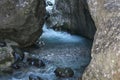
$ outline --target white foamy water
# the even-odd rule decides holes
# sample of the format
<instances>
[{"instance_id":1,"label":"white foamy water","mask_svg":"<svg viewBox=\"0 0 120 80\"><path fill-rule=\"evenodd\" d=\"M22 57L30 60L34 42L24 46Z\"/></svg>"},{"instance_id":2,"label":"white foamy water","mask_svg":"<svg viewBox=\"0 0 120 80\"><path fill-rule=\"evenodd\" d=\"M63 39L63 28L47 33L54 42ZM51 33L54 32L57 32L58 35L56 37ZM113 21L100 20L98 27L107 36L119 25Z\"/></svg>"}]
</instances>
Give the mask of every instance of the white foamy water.
<instances>
[{"instance_id":1,"label":"white foamy water","mask_svg":"<svg viewBox=\"0 0 120 80\"><path fill-rule=\"evenodd\" d=\"M55 4L55 0L46 0L46 2L49 1L54 5Z\"/></svg>"},{"instance_id":2,"label":"white foamy water","mask_svg":"<svg viewBox=\"0 0 120 80\"><path fill-rule=\"evenodd\" d=\"M60 43L78 43L83 41L84 39L84 38L74 35L72 35L66 32L60 31L56 31L47 27L46 24L44 24L43 29L43 33L41 37L41 40L42 38L45 42L47 39L47 42L52 43L57 43L55 42Z\"/></svg>"},{"instance_id":3,"label":"white foamy water","mask_svg":"<svg viewBox=\"0 0 120 80\"><path fill-rule=\"evenodd\" d=\"M42 39L48 43L75 43L82 42L84 38L74 35L72 35L66 32L60 31L54 31L53 29L47 28L46 24L44 24L43 29L44 32L43 33L41 37L41 39ZM48 5L46 7L46 11L50 12L48 13L52 13L53 6L54 8L55 6L54 7L55 3L55 0L46 0L46 4L47 2L51 2L53 5L52 6Z\"/></svg>"},{"instance_id":4,"label":"white foamy water","mask_svg":"<svg viewBox=\"0 0 120 80\"><path fill-rule=\"evenodd\" d=\"M46 7L46 11L47 11L51 14L52 14L52 10L54 6L55 2L55 0L46 0L46 5L48 1L49 2L50 2L54 5L51 6L47 5Z\"/></svg>"}]
</instances>

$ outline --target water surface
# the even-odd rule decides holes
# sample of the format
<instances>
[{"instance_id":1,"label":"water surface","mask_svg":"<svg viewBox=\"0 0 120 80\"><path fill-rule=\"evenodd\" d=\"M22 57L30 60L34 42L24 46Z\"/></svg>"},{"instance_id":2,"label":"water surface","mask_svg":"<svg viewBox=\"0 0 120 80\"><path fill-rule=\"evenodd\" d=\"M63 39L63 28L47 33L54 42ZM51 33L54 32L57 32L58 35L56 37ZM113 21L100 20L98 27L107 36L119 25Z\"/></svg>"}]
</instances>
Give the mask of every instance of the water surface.
<instances>
[{"instance_id":1,"label":"water surface","mask_svg":"<svg viewBox=\"0 0 120 80\"><path fill-rule=\"evenodd\" d=\"M44 42L44 45L36 49L31 49L29 54L34 57L37 58L38 58L44 61L46 65L44 68L38 68L30 66L29 67L25 67L19 70L13 70L15 71L11 74L3 75L0 76L0 80L29 80L29 76L30 74L34 74L39 76L44 80L77 80L78 77L82 76L83 72L85 68L89 63L91 58L90 53L91 41L88 40L82 37L76 36L77 35L72 35L66 32L56 31L55 31L52 29L48 29L46 25L44 25L43 29L43 33L39 40ZM57 67L68 67L72 68L75 74L72 78L59 78L55 76L54 71Z\"/></svg>"}]
</instances>

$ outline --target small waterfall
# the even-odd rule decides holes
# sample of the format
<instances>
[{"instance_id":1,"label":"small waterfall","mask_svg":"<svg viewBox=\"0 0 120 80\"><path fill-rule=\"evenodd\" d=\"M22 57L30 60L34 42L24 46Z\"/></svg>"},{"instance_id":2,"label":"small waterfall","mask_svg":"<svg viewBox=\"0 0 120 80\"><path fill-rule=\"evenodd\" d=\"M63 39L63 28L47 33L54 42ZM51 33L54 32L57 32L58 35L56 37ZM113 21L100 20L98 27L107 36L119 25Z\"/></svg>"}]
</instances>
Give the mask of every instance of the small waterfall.
<instances>
[{"instance_id":1,"label":"small waterfall","mask_svg":"<svg viewBox=\"0 0 120 80\"><path fill-rule=\"evenodd\" d=\"M50 28L50 27L46 25L46 22L43 27L43 33L41 37L39 38L42 40L46 43L59 43L57 44L62 43L82 43L85 39L79 36L69 34L69 33L61 31L56 31ZM52 10L55 6L55 0L46 0L46 5L47 3L46 10L49 14L52 14ZM53 5L50 5L51 4Z\"/></svg>"},{"instance_id":2,"label":"small waterfall","mask_svg":"<svg viewBox=\"0 0 120 80\"><path fill-rule=\"evenodd\" d=\"M55 0L46 0L46 5L47 3L46 10L47 12L52 13L52 10L54 6L55 2ZM51 4L53 5L50 5Z\"/></svg>"},{"instance_id":3,"label":"small waterfall","mask_svg":"<svg viewBox=\"0 0 120 80\"><path fill-rule=\"evenodd\" d=\"M43 33L41 37L39 37L47 43L79 43L83 41L84 39L84 38L74 35L72 35L66 32L60 31L56 31L46 26L46 24L44 24L43 29Z\"/></svg>"},{"instance_id":4,"label":"small waterfall","mask_svg":"<svg viewBox=\"0 0 120 80\"><path fill-rule=\"evenodd\" d=\"M74 35L72 35L66 32L62 31L56 31L52 29L48 26L45 24L44 23L43 29L43 33L40 38L40 40L44 41L45 43L46 44L38 49L37 49L30 51L30 55L35 56L33 57L38 58L42 60L43 60L46 66L43 68L37 68L33 66L30 66L22 68L19 70L15 70L12 74L0 75L0 80L29 80L29 75L32 74L36 75L40 77L44 80L77 80L79 76L80 77L81 77L83 73L85 68L89 63L91 59L90 51L90 47L88 46L92 46L88 43L92 43L90 41L82 37ZM55 76L54 70L58 67L70 67L74 72L75 73L73 77L69 78L60 78ZM47 0L45 1L50 1L53 5L53 6L47 6L46 9L47 10L50 12L52 11L52 9L55 3L55 0Z\"/></svg>"}]
</instances>

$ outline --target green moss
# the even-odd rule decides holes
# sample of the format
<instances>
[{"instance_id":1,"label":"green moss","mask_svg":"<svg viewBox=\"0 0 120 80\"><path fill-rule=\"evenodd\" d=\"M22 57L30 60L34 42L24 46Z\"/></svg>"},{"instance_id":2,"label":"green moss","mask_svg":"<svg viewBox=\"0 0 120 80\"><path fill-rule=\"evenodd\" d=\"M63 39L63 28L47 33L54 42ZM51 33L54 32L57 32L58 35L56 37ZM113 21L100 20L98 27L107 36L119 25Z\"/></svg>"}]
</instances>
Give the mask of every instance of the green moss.
<instances>
[{"instance_id":1,"label":"green moss","mask_svg":"<svg viewBox=\"0 0 120 80\"><path fill-rule=\"evenodd\" d=\"M6 64L4 63L12 61L12 57L9 57L5 58L5 59L0 61L0 65L2 64Z\"/></svg>"},{"instance_id":2,"label":"green moss","mask_svg":"<svg viewBox=\"0 0 120 80\"><path fill-rule=\"evenodd\" d=\"M2 58L4 59L0 59L0 65L5 64L7 62L9 62L13 60L12 56L10 56L10 54L7 50L7 48L0 48L0 56L4 57Z\"/></svg>"}]
</instances>

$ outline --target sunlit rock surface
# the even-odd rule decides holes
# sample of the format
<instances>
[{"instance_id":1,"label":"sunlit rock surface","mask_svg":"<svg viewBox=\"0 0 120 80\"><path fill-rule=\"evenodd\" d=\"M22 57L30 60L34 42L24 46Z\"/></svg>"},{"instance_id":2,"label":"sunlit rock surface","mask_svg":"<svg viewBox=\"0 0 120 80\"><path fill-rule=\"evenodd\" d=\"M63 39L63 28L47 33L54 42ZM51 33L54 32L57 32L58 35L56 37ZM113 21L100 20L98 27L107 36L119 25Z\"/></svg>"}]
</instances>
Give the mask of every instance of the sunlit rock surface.
<instances>
[{"instance_id":1,"label":"sunlit rock surface","mask_svg":"<svg viewBox=\"0 0 120 80\"><path fill-rule=\"evenodd\" d=\"M50 15L51 17L47 20L47 24L52 27L57 28L62 28L62 30L64 30L74 34L81 35L90 39L93 39L96 29L93 21L90 15L86 1L87 0L66 0L68 1L64 0L55 0L55 5L53 5L53 9L49 10Z\"/></svg>"},{"instance_id":2,"label":"sunlit rock surface","mask_svg":"<svg viewBox=\"0 0 120 80\"><path fill-rule=\"evenodd\" d=\"M4 69L8 68L9 67L10 67L13 62L13 58L14 59L12 55L12 53L9 49L8 51L8 47L4 48L1 48L0 46L0 72Z\"/></svg>"},{"instance_id":3,"label":"sunlit rock surface","mask_svg":"<svg viewBox=\"0 0 120 80\"><path fill-rule=\"evenodd\" d=\"M7 40L3 43L7 44L3 46L0 46L0 75L5 69L7 71L14 62L14 57L12 53L13 53L13 48L12 50L11 45L16 45L17 47L18 44L12 41L8 40ZM1 45L3 42L0 42Z\"/></svg>"},{"instance_id":4,"label":"sunlit rock surface","mask_svg":"<svg viewBox=\"0 0 120 80\"><path fill-rule=\"evenodd\" d=\"M95 37L95 39L93 43L92 54L92 60L90 64L86 70L84 75L83 76L83 80L120 80L120 0L88 0L88 4L93 18L96 24L97 30Z\"/></svg>"},{"instance_id":5,"label":"sunlit rock surface","mask_svg":"<svg viewBox=\"0 0 120 80\"><path fill-rule=\"evenodd\" d=\"M5 38L10 39L17 42L18 43L22 46L27 47L25 46L29 46L31 45L35 42L42 32L42 28L44 20L45 10L45 4L44 0L0 0L0 38Z\"/></svg>"}]
</instances>

